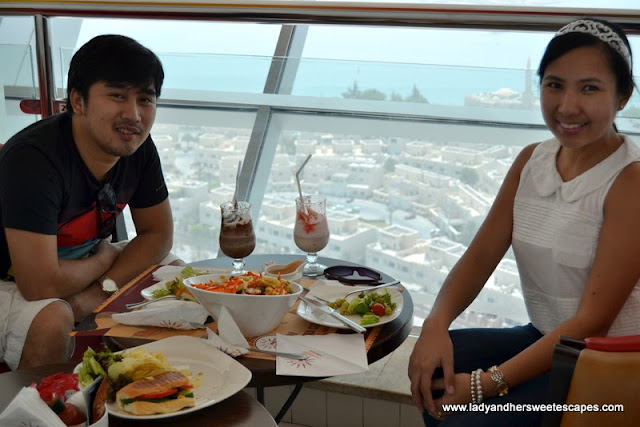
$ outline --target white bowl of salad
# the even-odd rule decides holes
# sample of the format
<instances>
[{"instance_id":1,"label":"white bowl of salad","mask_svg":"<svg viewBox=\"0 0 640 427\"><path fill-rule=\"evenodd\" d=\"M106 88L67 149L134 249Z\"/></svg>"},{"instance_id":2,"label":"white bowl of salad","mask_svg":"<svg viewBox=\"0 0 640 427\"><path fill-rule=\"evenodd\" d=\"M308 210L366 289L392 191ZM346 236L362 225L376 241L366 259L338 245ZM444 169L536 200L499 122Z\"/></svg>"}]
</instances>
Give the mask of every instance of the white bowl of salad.
<instances>
[{"instance_id":1,"label":"white bowl of salad","mask_svg":"<svg viewBox=\"0 0 640 427\"><path fill-rule=\"evenodd\" d=\"M259 273L250 272L240 275L214 274L191 277L183 280L184 284L193 295L217 321L222 306L226 307L230 313L245 337L254 337L266 334L277 327L298 298L304 288L297 283L272 277L263 276Z\"/></svg>"}]
</instances>

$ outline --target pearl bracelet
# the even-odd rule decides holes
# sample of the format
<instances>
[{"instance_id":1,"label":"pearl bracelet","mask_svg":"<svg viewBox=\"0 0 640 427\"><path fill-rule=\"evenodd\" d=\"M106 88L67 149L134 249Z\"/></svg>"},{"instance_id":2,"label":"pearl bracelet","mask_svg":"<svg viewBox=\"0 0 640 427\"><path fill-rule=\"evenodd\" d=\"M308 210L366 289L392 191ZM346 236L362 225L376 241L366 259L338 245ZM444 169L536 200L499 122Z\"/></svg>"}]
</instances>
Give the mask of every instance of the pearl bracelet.
<instances>
[{"instance_id":1,"label":"pearl bracelet","mask_svg":"<svg viewBox=\"0 0 640 427\"><path fill-rule=\"evenodd\" d=\"M477 404L482 403L483 399L483 393L481 381L480 376L484 371L479 368L471 372L471 383L470 383L472 403Z\"/></svg>"}]
</instances>

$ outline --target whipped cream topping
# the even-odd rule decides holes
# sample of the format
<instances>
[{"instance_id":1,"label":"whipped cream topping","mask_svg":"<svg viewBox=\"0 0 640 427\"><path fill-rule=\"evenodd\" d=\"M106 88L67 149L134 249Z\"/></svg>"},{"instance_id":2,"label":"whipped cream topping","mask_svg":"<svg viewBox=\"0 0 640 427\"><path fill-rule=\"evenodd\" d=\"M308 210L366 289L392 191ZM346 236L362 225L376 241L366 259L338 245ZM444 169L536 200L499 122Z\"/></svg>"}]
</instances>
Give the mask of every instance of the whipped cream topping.
<instances>
[{"instance_id":1,"label":"whipped cream topping","mask_svg":"<svg viewBox=\"0 0 640 427\"><path fill-rule=\"evenodd\" d=\"M227 212L223 214L222 220L225 227L234 227L239 225L243 225L247 224L251 222L251 217L249 213L245 212L238 212L230 211L232 212Z\"/></svg>"}]
</instances>

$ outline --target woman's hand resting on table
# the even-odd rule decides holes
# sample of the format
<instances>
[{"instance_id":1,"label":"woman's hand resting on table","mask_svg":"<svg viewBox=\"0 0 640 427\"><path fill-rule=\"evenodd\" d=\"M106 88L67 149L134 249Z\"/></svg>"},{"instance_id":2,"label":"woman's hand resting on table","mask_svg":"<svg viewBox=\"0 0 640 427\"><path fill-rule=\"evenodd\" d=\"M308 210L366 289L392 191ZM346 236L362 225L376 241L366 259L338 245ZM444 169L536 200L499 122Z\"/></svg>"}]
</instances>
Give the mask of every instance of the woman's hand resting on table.
<instances>
[{"instance_id":1,"label":"woman's hand resting on table","mask_svg":"<svg viewBox=\"0 0 640 427\"><path fill-rule=\"evenodd\" d=\"M432 396L432 390L445 389L445 396L439 400L450 399L456 397L455 393L463 380L456 378L454 384L453 347L447 328L440 327L432 324L427 320L423 326L422 332L415 345L409 361L408 373L411 383L411 390L414 403L422 413L426 408L432 415L438 410ZM432 377L436 368L442 367L444 378L437 381L432 381ZM467 378L467 386L471 381ZM466 391L470 393L470 389L466 387Z\"/></svg>"}]
</instances>

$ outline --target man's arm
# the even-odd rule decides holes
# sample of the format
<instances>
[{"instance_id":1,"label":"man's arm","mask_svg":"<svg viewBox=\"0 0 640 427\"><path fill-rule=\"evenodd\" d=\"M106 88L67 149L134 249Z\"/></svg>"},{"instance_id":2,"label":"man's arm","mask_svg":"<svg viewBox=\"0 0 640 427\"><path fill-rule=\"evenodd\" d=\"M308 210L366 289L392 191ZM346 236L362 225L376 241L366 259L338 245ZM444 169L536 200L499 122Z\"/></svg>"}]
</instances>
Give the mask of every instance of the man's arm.
<instances>
[{"instance_id":1,"label":"man's arm","mask_svg":"<svg viewBox=\"0 0 640 427\"><path fill-rule=\"evenodd\" d=\"M149 208L131 210L133 219L136 226L137 236L126 245L115 262L104 274L116 282L117 286L122 286L148 267L161 261L168 253L171 248L173 239L173 222L168 198L159 204ZM89 287L67 299L73 309L76 320L82 319L104 300L106 295L102 290L101 285L93 282Z\"/></svg>"},{"instance_id":2,"label":"man's arm","mask_svg":"<svg viewBox=\"0 0 640 427\"><path fill-rule=\"evenodd\" d=\"M101 242L98 246L98 251L92 256L79 260L59 260L57 250L57 239L55 235L48 235L10 228L4 228L11 258L12 268L16 283L22 295L28 300L37 300L47 298L64 298L81 292L104 273L114 263L120 250L105 242Z\"/></svg>"},{"instance_id":3,"label":"man's arm","mask_svg":"<svg viewBox=\"0 0 640 427\"><path fill-rule=\"evenodd\" d=\"M136 236L126 246L116 261L106 273L108 277L115 281L118 286L122 286L150 266L159 263L169 252L173 244L173 219L168 198L162 202L151 207L140 209L131 209L132 216L136 231Z\"/></svg>"}]
</instances>

